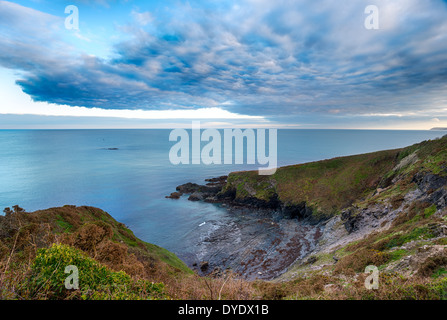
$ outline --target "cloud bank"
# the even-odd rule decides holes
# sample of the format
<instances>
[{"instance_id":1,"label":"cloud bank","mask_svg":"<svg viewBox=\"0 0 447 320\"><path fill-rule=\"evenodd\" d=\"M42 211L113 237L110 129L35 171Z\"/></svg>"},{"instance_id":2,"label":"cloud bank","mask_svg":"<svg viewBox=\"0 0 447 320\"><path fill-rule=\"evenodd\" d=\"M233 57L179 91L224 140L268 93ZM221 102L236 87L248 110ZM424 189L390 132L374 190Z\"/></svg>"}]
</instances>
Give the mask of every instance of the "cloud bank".
<instances>
[{"instance_id":1,"label":"cloud bank","mask_svg":"<svg viewBox=\"0 0 447 320\"><path fill-rule=\"evenodd\" d=\"M193 1L164 7L162 1L157 9L145 10L144 3L128 7L129 22L115 27L126 39L110 44L114 55L106 58L90 55L66 41L71 31L64 29L64 18L52 15L9 2L0 1L0 66L20 71L21 76L17 83L34 101L91 108L156 110L218 108L241 114L267 117L285 122L302 115L379 115L414 114L423 110L441 112L447 107L447 2L439 0L414 0L374 1L379 9L380 30L368 30L364 27L365 9L370 1L287 1L247 0L221 3Z\"/></svg>"}]
</instances>

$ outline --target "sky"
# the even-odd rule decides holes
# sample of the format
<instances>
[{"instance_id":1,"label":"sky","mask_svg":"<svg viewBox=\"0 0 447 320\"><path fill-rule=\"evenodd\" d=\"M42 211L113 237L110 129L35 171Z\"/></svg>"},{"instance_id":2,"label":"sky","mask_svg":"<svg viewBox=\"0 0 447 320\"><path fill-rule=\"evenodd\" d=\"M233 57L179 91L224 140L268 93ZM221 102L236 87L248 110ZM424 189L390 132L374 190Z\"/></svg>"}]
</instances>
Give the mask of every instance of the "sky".
<instances>
[{"instance_id":1,"label":"sky","mask_svg":"<svg viewBox=\"0 0 447 320\"><path fill-rule=\"evenodd\" d=\"M0 128L167 128L191 126L191 120L200 120L203 127L398 129L427 129L447 126L447 0L321 0L315 1L293 0L188 1L86 0L29 0L12 2L0 0ZM64 12L69 5L77 7L79 28L73 28L73 11ZM377 7L377 16L365 9L370 5ZM365 22L374 23L375 28L368 28Z\"/></svg>"}]
</instances>

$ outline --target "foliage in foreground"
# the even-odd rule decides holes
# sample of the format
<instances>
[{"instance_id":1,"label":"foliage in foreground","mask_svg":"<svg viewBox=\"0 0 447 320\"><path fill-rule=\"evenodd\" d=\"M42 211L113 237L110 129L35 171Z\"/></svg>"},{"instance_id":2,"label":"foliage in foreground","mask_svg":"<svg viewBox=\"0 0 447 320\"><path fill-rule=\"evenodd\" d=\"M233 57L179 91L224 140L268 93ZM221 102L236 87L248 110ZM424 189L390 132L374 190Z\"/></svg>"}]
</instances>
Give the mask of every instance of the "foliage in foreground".
<instances>
[{"instance_id":1,"label":"foliage in foreground","mask_svg":"<svg viewBox=\"0 0 447 320\"><path fill-rule=\"evenodd\" d=\"M236 277L230 272L218 277L201 277L194 273L179 259L172 253L155 245L144 242L134 236L132 232L105 212L97 208L89 207L66 206L27 213L24 209L5 212L5 216L0 216L0 299L184 299L226 299L230 300L249 299L258 297L251 284ZM71 274L64 272L67 265L74 265L78 267L79 275L79 290L65 290L64 280Z\"/></svg>"},{"instance_id":2,"label":"foliage in foreground","mask_svg":"<svg viewBox=\"0 0 447 320\"><path fill-rule=\"evenodd\" d=\"M150 282L146 280L134 280L128 274L123 271L113 271L88 256L80 250L67 245L53 244L50 248L40 249L32 265L28 288L31 297L50 299L65 299L69 298L90 299L133 299L161 299L166 298L163 284L158 284ZM67 289L65 285L66 279L72 272L65 273L66 266L74 266L78 269L79 283L78 285L80 290Z\"/></svg>"},{"instance_id":3,"label":"foliage in foreground","mask_svg":"<svg viewBox=\"0 0 447 320\"><path fill-rule=\"evenodd\" d=\"M402 211L387 229L372 233L333 252L338 258L337 262L327 263L315 259L317 264L329 264L317 272L309 269L296 278L281 282L260 281L248 282L230 273L200 278L173 254L162 248L141 241L126 227L98 208L67 206L28 213L18 206L4 211L6 216L0 216L0 299L235 299L447 299L447 237L444 231L447 214L431 203L418 201L405 205L403 196L415 186L413 177L419 172L430 172L442 177L447 176L447 137L434 141L426 142L403 149L342 158L303 165L286 167L273 176L280 185L274 184L250 173L241 173L230 176L229 185L235 185L240 197L248 196L246 185L256 186L254 196L267 200L276 191L283 201L289 196L309 201L308 194L326 201L318 202L324 211L334 213L355 201L356 208L363 208L385 201L393 208L402 207ZM443 250L423 260L414 275L387 270L392 263L399 263L407 256L414 256L419 247L426 246ZM364 267L371 264L380 268L380 284L378 290L367 290L363 282L368 275L363 273ZM70 275L64 272L67 265L76 265L79 271L79 290L65 290L65 279ZM402 166L395 164L404 159L417 159ZM287 187L292 183L298 190ZM374 192L380 187L382 192ZM337 203L335 208L329 206Z\"/></svg>"}]
</instances>

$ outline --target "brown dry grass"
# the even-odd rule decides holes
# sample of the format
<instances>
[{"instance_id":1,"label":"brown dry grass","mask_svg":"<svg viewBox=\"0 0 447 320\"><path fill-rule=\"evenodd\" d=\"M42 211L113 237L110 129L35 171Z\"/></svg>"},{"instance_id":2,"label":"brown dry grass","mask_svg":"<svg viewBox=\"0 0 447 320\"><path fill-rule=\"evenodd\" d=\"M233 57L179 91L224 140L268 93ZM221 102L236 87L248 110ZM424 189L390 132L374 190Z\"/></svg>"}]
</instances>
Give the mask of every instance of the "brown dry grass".
<instances>
[{"instance_id":1,"label":"brown dry grass","mask_svg":"<svg viewBox=\"0 0 447 320\"><path fill-rule=\"evenodd\" d=\"M430 257L423 263L417 273L423 277L429 277L433 275L435 271L439 270L441 268L447 269L447 249L444 249L443 251L431 257Z\"/></svg>"},{"instance_id":2,"label":"brown dry grass","mask_svg":"<svg viewBox=\"0 0 447 320\"><path fill-rule=\"evenodd\" d=\"M338 261L334 270L335 274L342 273L346 273L350 269L356 272L362 272L366 266L371 265L379 266L385 263L389 260L389 256L387 253L372 249L365 248L361 248L356 251L352 254L346 256L342 258Z\"/></svg>"},{"instance_id":3,"label":"brown dry grass","mask_svg":"<svg viewBox=\"0 0 447 320\"><path fill-rule=\"evenodd\" d=\"M124 271L135 279L144 279L157 283L164 282L166 293L173 299L195 300L200 299L221 299L236 300L257 298L257 293L251 283L238 278L230 271L219 277L201 277L196 274L189 274L179 269L170 266L155 255L147 252L145 246L135 242L140 240L125 230L123 225L112 220L98 209L86 207L85 208L66 206L66 207L32 213L23 212L10 214L6 217L0 217L0 299L26 299L27 297L18 296L18 292L26 292L26 284L37 249L49 247L54 243L67 244L76 248L80 249L91 257L115 271ZM88 215L81 218L78 210L88 210ZM118 239L128 239L132 245L128 245L122 240L116 240L116 234L120 234ZM62 228L70 227L70 232L60 232ZM90 215L101 220L95 220L87 219ZM64 221L63 225L56 221Z\"/></svg>"}]
</instances>

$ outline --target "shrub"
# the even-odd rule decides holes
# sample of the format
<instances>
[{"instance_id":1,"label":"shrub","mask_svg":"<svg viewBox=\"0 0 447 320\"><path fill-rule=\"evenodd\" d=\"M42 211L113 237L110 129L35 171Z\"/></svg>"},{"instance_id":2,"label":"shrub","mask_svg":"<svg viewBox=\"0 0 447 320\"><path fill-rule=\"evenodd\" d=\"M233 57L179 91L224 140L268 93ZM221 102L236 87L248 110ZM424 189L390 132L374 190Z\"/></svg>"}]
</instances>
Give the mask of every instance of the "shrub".
<instances>
[{"instance_id":1,"label":"shrub","mask_svg":"<svg viewBox=\"0 0 447 320\"><path fill-rule=\"evenodd\" d=\"M353 253L348 255L344 257L337 263L334 271L337 273L344 273L351 269L357 272L363 272L366 266L371 265L379 266L389 261L390 257L388 253L381 252L373 249L361 248Z\"/></svg>"},{"instance_id":2,"label":"shrub","mask_svg":"<svg viewBox=\"0 0 447 320\"><path fill-rule=\"evenodd\" d=\"M403 257L409 254L409 251L402 249L398 249L400 250L396 250L389 252L390 258L391 261L395 261L399 260Z\"/></svg>"},{"instance_id":3,"label":"shrub","mask_svg":"<svg viewBox=\"0 0 447 320\"><path fill-rule=\"evenodd\" d=\"M431 276L435 275L433 274L440 275L444 272L440 271L445 269L442 267L447 267L447 251L443 250L442 252L438 254L428 258L421 266L418 272L421 275L426 277Z\"/></svg>"},{"instance_id":4,"label":"shrub","mask_svg":"<svg viewBox=\"0 0 447 320\"><path fill-rule=\"evenodd\" d=\"M90 223L83 226L77 233L75 240L74 245L84 251L90 252L96 250L96 246L104 240L107 239L111 239L112 235L113 235L113 231L110 225L100 222Z\"/></svg>"},{"instance_id":5,"label":"shrub","mask_svg":"<svg viewBox=\"0 0 447 320\"><path fill-rule=\"evenodd\" d=\"M442 267L441 267L437 269L436 269L434 273L432 275L433 278L439 278L444 276L447 275L447 269L446 269Z\"/></svg>"},{"instance_id":6,"label":"shrub","mask_svg":"<svg viewBox=\"0 0 447 320\"><path fill-rule=\"evenodd\" d=\"M400 194L398 194L390 199L392 208L395 209L399 208L404 201L404 196Z\"/></svg>"},{"instance_id":7,"label":"shrub","mask_svg":"<svg viewBox=\"0 0 447 320\"><path fill-rule=\"evenodd\" d=\"M437 210L436 205L433 205L429 207L424 210L424 217L427 218L434 214Z\"/></svg>"},{"instance_id":8,"label":"shrub","mask_svg":"<svg viewBox=\"0 0 447 320\"><path fill-rule=\"evenodd\" d=\"M387 248L392 248L397 246L401 246L406 243L414 240L429 239L434 237L434 235L431 230L427 227L417 227L405 234L399 236L399 235L392 237L389 241L385 246Z\"/></svg>"},{"instance_id":9,"label":"shrub","mask_svg":"<svg viewBox=\"0 0 447 320\"><path fill-rule=\"evenodd\" d=\"M89 257L79 250L70 246L54 244L49 248L39 250L31 269L31 276L29 281L30 293L33 298L56 299L78 298L85 299L148 299L165 298L163 291L163 284L155 284L151 282L142 280L136 281L123 271L115 272ZM65 279L70 275L65 272L65 268L70 265L77 266L79 273L79 290L76 291L65 289Z\"/></svg>"}]
</instances>

